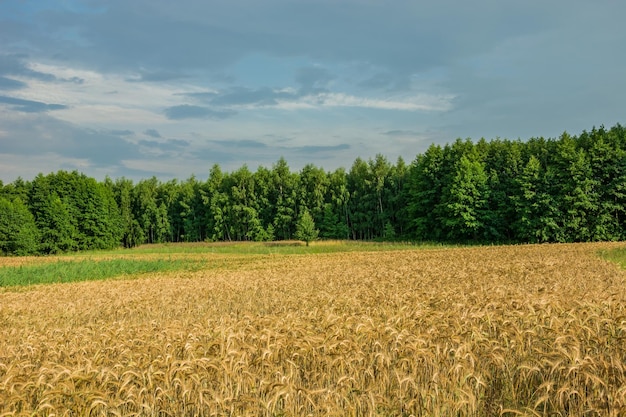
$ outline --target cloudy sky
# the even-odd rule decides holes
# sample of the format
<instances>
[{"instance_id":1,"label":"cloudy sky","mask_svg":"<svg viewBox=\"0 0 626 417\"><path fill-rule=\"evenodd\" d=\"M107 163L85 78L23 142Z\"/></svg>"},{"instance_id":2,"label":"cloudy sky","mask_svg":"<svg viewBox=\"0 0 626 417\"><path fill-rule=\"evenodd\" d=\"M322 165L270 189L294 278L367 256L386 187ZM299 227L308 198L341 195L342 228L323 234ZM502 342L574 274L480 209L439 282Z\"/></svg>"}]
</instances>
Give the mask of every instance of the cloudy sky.
<instances>
[{"instance_id":1,"label":"cloudy sky","mask_svg":"<svg viewBox=\"0 0 626 417\"><path fill-rule=\"evenodd\" d=\"M349 169L357 156L367 160L382 152L393 163L400 154L409 163L432 143L447 143L455 139L556 137L566 130L574 135L602 124L608 127L626 122L626 31L623 21L626 5L622 0L513 1L505 0L174 0L0 0L0 179L7 183L20 176L30 180L38 173L77 169L92 177L185 179L193 174L204 179L215 162L228 172L247 164L250 169L271 165L283 155L294 171L309 163L331 170L341 166Z\"/></svg>"}]
</instances>

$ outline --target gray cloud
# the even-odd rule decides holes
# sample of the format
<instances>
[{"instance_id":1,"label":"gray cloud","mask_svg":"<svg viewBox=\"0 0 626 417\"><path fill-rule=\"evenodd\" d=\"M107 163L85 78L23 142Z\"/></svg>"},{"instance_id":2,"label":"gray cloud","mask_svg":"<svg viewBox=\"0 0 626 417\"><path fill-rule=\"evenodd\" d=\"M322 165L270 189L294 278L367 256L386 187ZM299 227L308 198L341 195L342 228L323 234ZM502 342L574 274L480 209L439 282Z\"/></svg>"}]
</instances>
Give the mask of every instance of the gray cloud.
<instances>
[{"instance_id":1,"label":"gray cloud","mask_svg":"<svg viewBox=\"0 0 626 417\"><path fill-rule=\"evenodd\" d=\"M460 57L488 51L502 39L548 29L555 15L562 12L561 7L543 7L542 13L535 13L533 7L490 1L472 6L449 0L434 3L416 2L397 2L392 5L376 2L348 1L328 4L317 1L286 2L279 0L269 0L261 3L245 0L217 4L196 2L174 3L161 0L137 0L132 2L114 2L92 12L81 14L58 7L36 16L38 20L31 28L25 21L21 30L16 28L4 34L5 44L20 43L47 44L60 56L69 61L80 61L102 69L118 68L136 71L148 68L139 80L173 79L183 68L208 70L217 74L251 52L284 57L309 57L317 61L366 62L404 74L448 64ZM47 38L40 37L35 25L43 26L49 29ZM74 36L68 36L66 27L72 27Z\"/></svg>"},{"instance_id":2,"label":"gray cloud","mask_svg":"<svg viewBox=\"0 0 626 417\"><path fill-rule=\"evenodd\" d=\"M30 69L27 65L27 61L29 56L21 54L6 54L4 55L0 55L0 75L6 75L21 76L42 81L56 81L57 79L54 75L41 72Z\"/></svg>"},{"instance_id":3,"label":"gray cloud","mask_svg":"<svg viewBox=\"0 0 626 417\"><path fill-rule=\"evenodd\" d=\"M193 105L180 105L167 108L165 111L166 117L171 120L195 119L207 119L222 120L234 116L237 112L230 110L214 110L206 107Z\"/></svg>"},{"instance_id":4,"label":"gray cloud","mask_svg":"<svg viewBox=\"0 0 626 417\"><path fill-rule=\"evenodd\" d=\"M5 77L1 76L0 77L0 90L15 90L23 88L27 86L28 85L20 81Z\"/></svg>"},{"instance_id":5,"label":"gray cloud","mask_svg":"<svg viewBox=\"0 0 626 417\"><path fill-rule=\"evenodd\" d=\"M383 135L392 136L398 136L403 137L412 136L417 137L423 135L419 132L418 132L410 130L391 130L382 133Z\"/></svg>"},{"instance_id":6,"label":"gray cloud","mask_svg":"<svg viewBox=\"0 0 626 417\"><path fill-rule=\"evenodd\" d=\"M50 153L61 155L70 158L88 159L93 165L102 167L119 165L122 159L141 157L138 147L119 136L106 132L79 128L71 124L56 119L45 114L30 113L20 117L1 120L3 128L10 129L12 140L0 141L0 153L19 155L30 157Z\"/></svg>"},{"instance_id":7,"label":"gray cloud","mask_svg":"<svg viewBox=\"0 0 626 417\"><path fill-rule=\"evenodd\" d=\"M409 91L411 87L410 77L406 74L396 74L389 72L377 73L363 80L358 83L359 86L368 89L374 89L392 91Z\"/></svg>"},{"instance_id":8,"label":"gray cloud","mask_svg":"<svg viewBox=\"0 0 626 417\"><path fill-rule=\"evenodd\" d=\"M75 145L74 149L65 150L64 155L79 158L83 158L88 160L96 166L103 167L120 164L122 160L140 156L141 155L137 147L133 144L118 137L109 135L105 133L91 130L83 131L75 131L72 141Z\"/></svg>"},{"instance_id":9,"label":"gray cloud","mask_svg":"<svg viewBox=\"0 0 626 417\"><path fill-rule=\"evenodd\" d=\"M163 70L159 71L143 71L140 73L138 78L130 78L126 81L135 82L159 82L166 81L179 80L187 77L188 76L180 72L172 71Z\"/></svg>"},{"instance_id":10,"label":"gray cloud","mask_svg":"<svg viewBox=\"0 0 626 417\"><path fill-rule=\"evenodd\" d=\"M293 148L292 149L298 152L303 153L310 154L323 153L341 151L350 149L351 146L348 144L339 144L341 145L327 146L305 146Z\"/></svg>"},{"instance_id":11,"label":"gray cloud","mask_svg":"<svg viewBox=\"0 0 626 417\"><path fill-rule=\"evenodd\" d=\"M73 83L79 85L80 85L84 84L85 80L81 78L77 77L70 77L72 78L65 79L61 79L61 81Z\"/></svg>"},{"instance_id":12,"label":"gray cloud","mask_svg":"<svg viewBox=\"0 0 626 417\"><path fill-rule=\"evenodd\" d=\"M6 104L10 105L13 110L29 113L31 113L48 112L46 111L65 109L67 108L67 106L58 104L49 104L35 101L27 100L4 96L0 96L0 104Z\"/></svg>"},{"instance_id":13,"label":"gray cloud","mask_svg":"<svg viewBox=\"0 0 626 417\"><path fill-rule=\"evenodd\" d=\"M179 95L185 96L199 101L204 102L210 103L212 99L213 99L219 94L215 92L196 92L194 93L179 93Z\"/></svg>"},{"instance_id":14,"label":"gray cloud","mask_svg":"<svg viewBox=\"0 0 626 417\"><path fill-rule=\"evenodd\" d=\"M215 140L211 142L219 145L223 147L232 148L243 148L258 149L267 148L267 145L265 143L253 140Z\"/></svg>"},{"instance_id":15,"label":"gray cloud","mask_svg":"<svg viewBox=\"0 0 626 417\"><path fill-rule=\"evenodd\" d=\"M220 106L243 105L275 105L279 102L276 100L287 99L293 99L297 97L294 94L286 92L276 91L270 88L250 89L252 88L236 87L228 90L222 93L214 95L210 100L211 104Z\"/></svg>"},{"instance_id":16,"label":"gray cloud","mask_svg":"<svg viewBox=\"0 0 626 417\"><path fill-rule=\"evenodd\" d=\"M242 155L236 151L235 152L225 151L221 149L203 147L197 148L199 149L194 149L193 154L189 156L198 160L202 161L208 165L208 163L231 164L234 166L238 165L236 161L242 162L245 160L246 155Z\"/></svg>"},{"instance_id":17,"label":"gray cloud","mask_svg":"<svg viewBox=\"0 0 626 417\"><path fill-rule=\"evenodd\" d=\"M255 106L273 106L277 105L279 101L292 101L302 97L303 94L267 87L255 88L243 87L242 86L229 88L216 92L183 93L182 95L204 103L219 107L242 106L250 105Z\"/></svg>"},{"instance_id":18,"label":"gray cloud","mask_svg":"<svg viewBox=\"0 0 626 417\"><path fill-rule=\"evenodd\" d=\"M0 78L8 79L2 75L16 76L28 78L46 82L53 82L57 81L62 82L67 82L77 84L83 84L85 80L79 77L59 78L51 74L30 69L27 63L32 57L22 54L5 54L0 56ZM9 78L8 80L21 84L20 87L25 87L27 84ZM0 87L2 82L0 79Z\"/></svg>"},{"instance_id":19,"label":"gray cloud","mask_svg":"<svg viewBox=\"0 0 626 417\"><path fill-rule=\"evenodd\" d=\"M158 149L165 152L179 151L183 148L190 146L190 142L183 140L174 139L170 139L163 142L162 141L142 140L138 142L139 145L148 147L154 149Z\"/></svg>"},{"instance_id":20,"label":"gray cloud","mask_svg":"<svg viewBox=\"0 0 626 417\"><path fill-rule=\"evenodd\" d=\"M331 75L329 71L323 68L317 67L308 67L304 68L301 68L297 70L295 78L297 83L301 85L301 92L305 93L327 91L326 88L329 82L336 77Z\"/></svg>"},{"instance_id":21,"label":"gray cloud","mask_svg":"<svg viewBox=\"0 0 626 417\"><path fill-rule=\"evenodd\" d=\"M190 146L190 142L186 140L176 139L169 139L165 142L172 145L173 146L181 147L185 147Z\"/></svg>"},{"instance_id":22,"label":"gray cloud","mask_svg":"<svg viewBox=\"0 0 626 417\"><path fill-rule=\"evenodd\" d=\"M130 130L112 130L109 132L111 135L118 136L129 136L134 135L134 132Z\"/></svg>"},{"instance_id":23,"label":"gray cloud","mask_svg":"<svg viewBox=\"0 0 626 417\"><path fill-rule=\"evenodd\" d=\"M155 129L148 129L144 131L144 134L154 138L160 138L162 137L159 132Z\"/></svg>"},{"instance_id":24,"label":"gray cloud","mask_svg":"<svg viewBox=\"0 0 626 417\"><path fill-rule=\"evenodd\" d=\"M184 69L197 69L218 73L251 52L283 57L308 57L316 61L370 63L395 74L410 74L457 63L463 59L490 52L504 40L549 31L558 23L566 20L585 2L540 2L508 3L486 0L471 4L453 0L382 3L352 0L329 3L309 0L294 2L271 0L260 2L241 0L216 4L211 2L168 2L164 0L137 0L132 2L113 2L84 14L58 8L39 14L35 23L20 22L20 26L4 31L0 38L5 45L22 42L39 45L45 42L69 61L80 61L103 69L120 68L136 71L146 67L145 80L176 77ZM618 22L624 6L616 4L600 6L611 10L602 13L607 20L607 27ZM51 28L46 39L40 35L36 25ZM67 36L66 27L74 28L74 37ZM581 36L597 36L591 31L585 31ZM8 26L16 23L6 19L2 23Z\"/></svg>"}]
</instances>

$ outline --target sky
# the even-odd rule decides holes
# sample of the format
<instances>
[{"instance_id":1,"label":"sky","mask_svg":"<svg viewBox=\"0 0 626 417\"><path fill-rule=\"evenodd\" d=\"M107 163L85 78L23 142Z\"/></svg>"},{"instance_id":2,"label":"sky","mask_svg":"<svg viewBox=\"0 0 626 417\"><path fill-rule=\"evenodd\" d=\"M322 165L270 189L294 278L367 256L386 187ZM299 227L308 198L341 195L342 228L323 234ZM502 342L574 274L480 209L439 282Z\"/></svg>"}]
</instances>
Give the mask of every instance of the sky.
<instances>
[{"instance_id":1,"label":"sky","mask_svg":"<svg viewBox=\"0 0 626 417\"><path fill-rule=\"evenodd\" d=\"M512 139L547 138L626 122L626 2L619 0L522 0L391 0L32 0L0 0L0 180L6 183L60 170L77 170L95 178L168 179L206 178L214 163L230 173L246 164L253 172L260 166L270 167L283 156L293 172L310 163L329 171L342 167L349 169L357 157L367 160L381 154L394 164L400 155L408 164L433 143L442 145L458 138Z\"/></svg>"}]
</instances>

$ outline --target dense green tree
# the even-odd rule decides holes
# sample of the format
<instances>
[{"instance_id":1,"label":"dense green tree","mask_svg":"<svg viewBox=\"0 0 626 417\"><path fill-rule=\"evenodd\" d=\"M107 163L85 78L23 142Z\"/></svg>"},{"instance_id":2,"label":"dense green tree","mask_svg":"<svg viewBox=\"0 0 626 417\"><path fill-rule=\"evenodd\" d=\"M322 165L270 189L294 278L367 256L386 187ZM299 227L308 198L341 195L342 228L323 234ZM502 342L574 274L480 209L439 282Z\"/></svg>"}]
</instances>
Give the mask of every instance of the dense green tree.
<instances>
[{"instance_id":1,"label":"dense green tree","mask_svg":"<svg viewBox=\"0 0 626 417\"><path fill-rule=\"evenodd\" d=\"M557 203L551 189L554 175L552 170L543 168L539 159L535 156L531 156L518 179L520 194L513 199L517 213L517 219L513 226L516 231L518 240L525 242L536 243L563 241L564 239L558 224L559 213Z\"/></svg>"},{"instance_id":2,"label":"dense green tree","mask_svg":"<svg viewBox=\"0 0 626 417\"><path fill-rule=\"evenodd\" d=\"M319 224L320 236L323 238L335 239L338 238L345 238L345 235L339 235L337 228L339 227L340 221L331 203L326 203L324 207L322 219Z\"/></svg>"},{"instance_id":3,"label":"dense green tree","mask_svg":"<svg viewBox=\"0 0 626 417\"><path fill-rule=\"evenodd\" d=\"M40 236L33 216L19 197L11 200L0 196L0 253L7 255L15 255L20 256L36 254L39 250L39 246Z\"/></svg>"},{"instance_id":4,"label":"dense green tree","mask_svg":"<svg viewBox=\"0 0 626 417\"><path fill-rule=\"evenodd\" d=\"M513 227L516 217L515 207L512 201L513 196L520 194L516 181L522 169L522 160L521 151L522 145L520 141L505 141L497 139L488 143L487 148L484 154L485 168L488 175L488 195L487 208L484 218L484 233L486 241L497 242L511 242L515 240L515 234Z\"/></svg>"},{"instance_id":5,"label":"dense green tree","mask_svg":"<svg viewBox=\"0 0 626 417\"><path fill-rule=\"evenodd\" d=\"M133 216L137 221L141 229L140 235L144 238L140 243L157 243L166 241L167 235L162 228L157 231L157 219L159 216L159 206L157 203L157 193L158 181L155 176L147 180L142 180L137 183L133 189Z\"/></svg>"},{"instance_id":6,"label":"dense green tree","mask_svg":"<svg viewBox=\"0 0 626 417\"><path fill-rule=\"evenodd\" d=\"M308 210L304 209L297 222L295 237L299 240L305 241L307 247L308 245L318 237L319 232L320 231L316 229L314 220Z\"/></svg>"},{"instance_id":7,"label":"dense green tree","mask_svg":"<svg viewBox=\"0 0 626 417\"><path fill-rule=\"evenodd\" d=\"M230 232L231 207L230 206L228 194L225 189L227 183L228 176L223 173L219 165L216 164L211 168L207 182L207 193L204 199L205 206L208 206L207 213L207 231L210 239L214 241L225 240L231 241L233 238Z\"/></svg>"},{"instance_id":8,"label":"dense green tree","mask_svg":"<svg viewBox=\"0 0 626 417\"><path fill-rule=\"evenodd\" d=\"M329 182L328 176L323 169L316 167L312 164L307 164L300 172L299 177L300 181L299 192L299 206L304 207L309 211L315 222L320 222L323 216L324 208Z\"/></svg>"},{"instance_id":9,"label":"dense green tree","mask_svg":"<svg viewBox=\"0 0 626 417\"><path fill-rule=\"evenodd\" d=\"M272 198L273 182L272 171L265 167L259 166L253 175L254 179L255 187L256 207L259 219L265 230L264 240L273 240L274 232L273 219L274 221L274 211L270 199Z\"/></svg>"},{"instance_id":10,"label":"dense green tree","mask_svg":"<svg viewBox=\"0 0 626 417\"><path fill-rule=\"evenodd\" d=\"M265 230L262 225L258 215L257 206L258 208L255 192L255 182L254 177L246 165L245 165L229 175L230 191L230 199L229 203L231 208L231 233L236 240L265 240Z\"/></svg>"},{"instance_id":11,"label":"dense green tree","mask_svg":"<svg viewBox=\"0 0 626 417\"><path fill-rule=\"evenodd\" d=\"M166 182L158 182L156 188L156 193L155 200L158 207L157 211L161 211L160 216L163 217L163 208L160 206L165 206L167 221L161 221L160 229L168 229L163 232L168 235L163 241L174 242L180 242L185 240L185 220L182 216L184 210L180 208L179 200L184 199L181 196L185 187L184 183L180 183L177 179L173 179Z\"/></svg>"},{"instance_id":12,"label":"dense green tree","mask_svg":"<svg viewBox=\"0 0 626 417\"><path fill-rule=\"evenodd\" d=\"M598 205L597 182L593 177L592 169L588 155L583 149L579 147L577 139L565 133L560 138L557 144L557 152L554 156L554 163L556 176L555 183L559 184L558 193L555 197L559 205L559 211L558 224L566 241L584 241L593 240L594 234L592 223L595 209Z\"/></svg>"},{"instance_id":13,"label":"dense green tree","mask_svg":"<svg viewBox=\"0 0 626 417\"><path fill-rule=\"evenodd\" d=\"M62 201L57 192L52 189L50 182L51 177L40 174L32 181L29 196L29 201L28 206L35 219L36 226L40 233L41 240L40 247L41 252L46 254L57 253L78 249L77 236L77 232L71 215L67 205Z\"/></svg>"},{"instance_id":14,"label":"dense green tree","mask_svg":"<svg viewBox=\"0 0 626 417\"><path fill-rule=\"evenodd\" d=\"M409 169L407 183L407 209L409 220L409 232L412 232L413 237L419 240L439 240L444 238L442 225L437 215L437 209L440 205L444 187L444 152L440 146L432 144L424 154L418 155Z\"/></svg>"},{"instance_id":15,"label":"dense green tree","mask_svg":"<svg viewBox=\"0 0 626 417\"><path fill-rule=\"evenodd\" d=\"M405 236L410 228L411 221L408 212L408 203L409 199L408 190L408 179L409 169L401 155L397 160L396 165L391 167L388 180L388 185L384 191L384 199L387 203L389 207L388 211L389 215L386 221L385 230L385 235L389 235L389 229L387 225L392 227L395 235Z\"/></svg>"},{"instance_id":16,"label":"dense green tree","mask_svg":"<svg viewBox=\"0 0 626 417\"><path fill-rule=\"evenodd\" d=\"M297 192L299 185L299 175L291 172L285 159L282 157L273 165L272 172L272 188L273 192L270 198L270 203L274 209L273 224L277 239L290 239L295 231L295 227L297 212Z\"/></svg>"},{"instance_id":17,"label":"dense green tree","mask_svg":"<svg viewBox=\"0 0 626 417\"><path fill-rule=\"evenodd\" d=\"M132 194L133 190L133 184L131 180L122 177L116 180L112 186L114 197L117 203L119 209L121 225L121 243L124 247L129 248L133 247L144 241L143 231L134 216L132 208L133 206Z\"/></svg>"},{"instance_id":18,"label":"dense green tree","mask_svg":"<svg viewBox=\"0 0 626 417\"><path fill-rule=\"evenodd\" d=\"M482 238L484 229L484 214L486 208L488 189L488 177L485 171L484 163L478 159L477 153L473 152L471 154L462 156L456 165L454 175L451 181L444 190L444 215L443 222L446 229L448 238L455 241L474 240Z\"/></svg>"},{"instance_id":19,"label":"dense green tree","mask_svg":"<svg viewBox=\"0 0 626 417\"><path fill-rule=\"evenodd\" d=\"M66 205L56 193L52 193L47 196L42 209L36 219L36 223L41 235L41 243L40 247L43 253L52 254L70 251L79 249L78 245L77 232L73 224L71 215Z\"/></svg>"},{"instance_id":20,"label":"dense green tree","mask_svg":"<svg viewBox=\"0 0 626 417\"><path fill-rule=\"evenodd\" d=\"M327 196L326 194L323 216L320 226L320 233L322 237L338 239L349 239L350 235L348 206L350 199L350 195L348 188L347 176L344 168L339 168L334 171L327 174L328 178Z\"/></svg>"},{"instance_id":21,"label":"dense green tree","mask_svg":"<svg viewBox=\"0 0 626 417\"><path fill-rule=\"evenodd\" d=\"M177 229L180 240L190 242L203 241L206 237L207 232L206 221L206 208L204 204L202 184L193 175L183 183L179 185L178 190L175 194L171 205L173 209L174 218L178 225ZM162 200L160 204L167 208L166 202ZM163 223L161 227L165 228L170 226ZM180 231L182 225L182 234Z\"/></svg>"},{"instance_id":22,"label":"dense green tree","mask_svg":"<svg viewBox=\"0 0 626 417\"><path fill-rule=\"evenodd\" d=\"M53 251L65 250L60 247L69 247L81 250L111 248L119 245L123 232L123 225L111 185L104 183L99 183L94 179L78 172L59 171L45 176L41 174L31 184L29 195L29 207L32 212L41 231L43 239L53 239L54 232L50 230L51 235L43 230L56 223L63 226L64 231L58 236L65 243L59 244L50 241L42 247L48 247ZM66 232L71 235L65 237ZM66 221L70 226L65 226Z\"/></svg>"},{"instance_id":23,"label":"dense green tree","mask_svg":"<svg viewBox=\"0 0 626 417\"><path fill-rule=\"evenodd\" d=\"M11 200L18 198L23 202L28 201L29 190L31 185L25 181L20 177L19 177L11 183L3 186L0 180L0 196L4 197Z\"/></svg>"},{"instance_id":24,"label":"dense green tree","mask_svg":"<svg viewBox=\"0 0 626 417\"><path fill-rule=\"evenodd\" d=\"M374 194L376 202L376 213L373 234L376 237L383 236L388 223L391 228L389 219L393 216L388 211L388 206L392 197L388 192L390 185L390 175L393 168L386 158L381 154L377 154L374 159L368 160L369 176L369 180L371 191Z\"/></svg>"},{"instance_id":25,"label":"dense green tree","mask_svg":"<svg viewBox=\"0 0 626 417\"><path fill-rule=\"evenodd\" d=\"M119 246L122 234L122 223L120 213L114 198L113 191L104 184L96 182L96 180L75 172L71 174L74 178L75 189L69 191L70 195L66 195L62 198L71 206L71 211L76 217L75 227L78 233L77 240L80 249L107 249Z\"/></svg>"},{"instance_id":26,"label":"dense green tree","mask_svg":"<svg viewBox=\"0 0 626 417\"><path fill-rule=\"evenodd\" d=\"M377 223L379 210L378 199L375 190L374 180L372 176L369 163L358 157L354 162L350 170L347 175L347 184L350 197L348 204L350 226L353 239L372 239L376 237L375 230Z\"/></svg>"},{"instance_id":27,"label":"dense green tree","mask_svg":"<svg viewBox=\"0 0 626 417\"><path fill-rule=\"evenodd\" d=\"M586 149L594 180L597 187L597 200L590 221L592 240L618 240L625 239L626 213L626 147L626 130L619 124L607 131L602 129L594 129L590 132L583 132L580 137L581 145Z\"/></svg>"}]
</instances>

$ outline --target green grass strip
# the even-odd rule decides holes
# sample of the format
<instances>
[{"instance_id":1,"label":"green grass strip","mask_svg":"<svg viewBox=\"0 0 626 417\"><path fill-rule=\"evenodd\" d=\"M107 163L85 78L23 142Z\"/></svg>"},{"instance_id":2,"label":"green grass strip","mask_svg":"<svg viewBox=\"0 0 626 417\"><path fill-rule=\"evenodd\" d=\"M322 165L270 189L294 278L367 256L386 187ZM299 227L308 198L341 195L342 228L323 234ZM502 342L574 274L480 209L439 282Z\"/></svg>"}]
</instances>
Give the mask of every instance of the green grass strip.
<instances>
[{"instance_id":1,"label":"green grass strip","mask_svg":"<svg viewBox=\"0 0 626 417\"><path fill-rule=\"evenodd\" d=\"M23 286L38 284L59 283L65 283L81 281L101 280L123 276L131 276L143 274L184 270L199 270L202 266L202 262L196 260L174 259L142 260L120 259L105 260L59 261L55 262L6 267L0 268L0 287Z\"/></svg>"},{"instance_id":2,"label":"green grass strip","mask_svg":"<svg viewBox=\"0 0 626 417\"><path fill-rule=\"evenodd\" d=\"M601 250L599 253L600 257L604 259L618 264L622 269L626 269L626 248L618 248L614 249L606 250Z\"/></svg>"},{"instance_id":3,"label":"green grass strip","mask_svg":"<svg viewBox=\"0 0 626 417\"><path fill-rule=\"evenodd\" d=\"M136 248L118 250L102 253L127 254L224 254L249 255L265 255L269 254L290 255L328 253L366 251L382 251L438 248L445 247L439 244L400 242L395 243L379 242L339 241L322 241L312 242L308 248L303 243L290 241L286 242L276 241L278 242L246 242L194 244L180 244L174 243L150 245L143 245Z\"/></svg>"}]
</instances>

